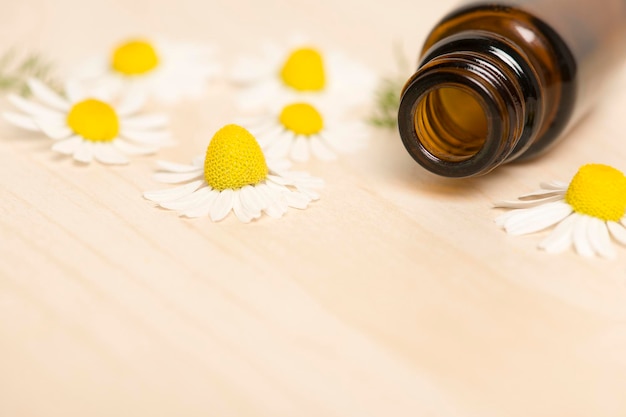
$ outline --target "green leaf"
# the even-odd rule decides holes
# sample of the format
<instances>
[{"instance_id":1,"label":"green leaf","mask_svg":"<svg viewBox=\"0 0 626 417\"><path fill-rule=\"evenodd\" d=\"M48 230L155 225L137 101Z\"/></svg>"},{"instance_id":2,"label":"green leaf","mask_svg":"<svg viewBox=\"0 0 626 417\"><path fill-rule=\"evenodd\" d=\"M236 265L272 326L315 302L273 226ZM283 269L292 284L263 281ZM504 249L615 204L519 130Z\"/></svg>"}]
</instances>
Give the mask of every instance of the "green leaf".
<instances>
[{"instance_id":1,"label":"green leaf","mask_svg":"<svg viewBox=\"0 0 626 417\"><path fill-rule=\"evenodd\" d=\"M32 77L37 78L59 93L61 92L60 84L53 76L53 65L40 54L33 52L26 54L28 55L19 54L15 48L13 48L0 55L0 93L17 93L26 97L31 94L27 84L27 80Z\"/></svg>"},{"instance_id":2,"label":"green leaf","mask_svg":"<svg viewBox=\"0 0 626 417\"><path fill-rule=\"evenodd\" d=\"M409 70L410 66L400 47L396 44L394 47L394 53L398 70L398 75L382 79L374 94L374 110L367 120L370 125L381 128L394 129L397 125L397 114L400 103L402 89L410 74Z\"/></svg>"},{"instance_id":3,"label":"green leaf","mask_svg":"<svg viewBox=\"0 0 626 417\"><path fill-rule=\"evenodd\" d=\"M375 93L375 109L372 115L368 118L368 122L373 126L392 129L396 127L397 121L397 114L400 102L400 96L403 84L403 81L388 79L384 79Z\"/></svg>"}]
</instances>

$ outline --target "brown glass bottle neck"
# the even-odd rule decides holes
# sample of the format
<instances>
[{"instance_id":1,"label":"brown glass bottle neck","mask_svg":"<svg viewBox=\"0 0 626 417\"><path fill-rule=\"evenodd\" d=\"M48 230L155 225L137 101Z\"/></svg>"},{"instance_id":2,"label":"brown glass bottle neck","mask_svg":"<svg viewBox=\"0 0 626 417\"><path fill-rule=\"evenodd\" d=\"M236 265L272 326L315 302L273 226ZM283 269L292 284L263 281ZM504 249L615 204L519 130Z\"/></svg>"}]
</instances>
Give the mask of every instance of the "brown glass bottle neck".
<instances>
[{"instance_id":1,"label":"brown glass bottle neck","mask_svg":"<svg viewBox=\"0 0 626 417\"><path fill-rule=\"evenodd\" d=\"M570 47L578 48L580 43L573 39L568 25L563 26L563 21L576 22L571 20L573 8L568 7L566 11L552 6L552 1L500 0L496 1L476 0L464 0L467 4L451 12L435 26L425 41L422 56L426 55L433 51L435 45L460 33L471 33L479 29L500 38L520 55L526 59L540 88L541 113L537 113L534 117L543 120L535 133L532 146L519 157L528 158L543 152L554 144L566 128L580 116L585 107L580 105L586 101L580 94L584 94L580 87L590 85L579 76L579 67ZM568 44L550 24L554 25L567 36ZM584 33L578 36L585 38Z\"/></svg>"},{"instance_id":2,"label":"brown glass bottle neck","mask_svg":"<svg viewBox=\"0 0 626 417\"><path fill-rule=\"evenodd\" d=\"M542 121L542 102L540 98L541 90L534 72L518 48L507 40L492 33L474 30L459 33L444 39L432 46L423 58L421 66L405 86L399 112L399 128L406 148L416 161L432 172L451 177L464 177L484 174L507 160L513 159L531 146L536 126ZM427 119L437 116L421 110L425 100L434 92L446 88L459 89L476 98L486 117L487 127L485 136L479 151L455 158L453 151L447 156L433 151L429 141L433 143L441 139L427 137L436 133L431 130L434 121Z\"/></svg>"}]
</instances>

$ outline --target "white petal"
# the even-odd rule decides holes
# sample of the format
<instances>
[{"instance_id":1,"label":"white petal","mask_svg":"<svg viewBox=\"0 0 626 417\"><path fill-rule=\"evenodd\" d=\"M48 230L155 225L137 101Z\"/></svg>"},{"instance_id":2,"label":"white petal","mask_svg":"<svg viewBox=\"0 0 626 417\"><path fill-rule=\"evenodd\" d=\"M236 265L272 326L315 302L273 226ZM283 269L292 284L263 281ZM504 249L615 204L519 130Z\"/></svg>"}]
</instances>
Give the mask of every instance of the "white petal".
<instances>
[{"instance_id":1,"label":"white petal","mask_svg":"<svg viewBox=\"0 0 626 417\"><path fill-rule=\"evenodd\" d=\"M310 144L312 153L319 159L324 161L328 161L336 159L336 155L320 138L316 137L312 137L310 140Z\"/></svg>"},{"instance_id":2,"label":"white petal","mask_svg":"<svg viewBox=\"0 0 626 417\"><path fill-rule=\"evenodd\" d=\"M219 195L211 208L210 212L210 216L213 221L219 221L225 218L233 207L234 196L235 192L231 189L227 189L222 191L221 191Z\"/></svg>"},{"instance_id":3,"label":"white petal","mask_svg":"<svg viewBox=\"0 0 626 417\"><path fill-rule=\"evenodd\" d=\"M375 73L365 66L340 52L334 51L326 51L325 57L327 64L329 76L329 88L334 88L343 90L348 89L358 96L364 95L367 96L371 95L376 85L376 77ZM351 100L351 97L341 97L345 100Z\"/></svg>"},{"instance_id":4,"label":"white petal","mask_svg":"<svg viewBox=\"0 0 626 417\"><path fill-rule=\"evenodd\" d=\"M79 162L84 163L89 163L93 160L94 148L94 143L90 141L85 140L81 140L81 141L77 146L73 154L74 159Z\"/></svg>"},{"instance_id":5,"label":"white petal","mask_svg":"<svg viewBox=\"0 0 626 417\"><path fill-rule=\"evenodd\" d=\"M576 215L575 217L576 219L574 223L573 236L574 245L578 254L584 257L594 257L594 251L589 241L589 237L588 228L591 217L584 215Z\"/></svg>"},{"instance_id":6,"label":"white petal","mask_svg":"<svg viewBox=\"0 0 626 417\"><path fill-rule=\"evenodd\" d=\"M269 133L273 133L277 134L285 128L281 124L277 122L277 117L274 113L269 116L261 116L239 117L233 121L237 124L244 127L252 133L259 141L261 140L260 136L269 136Z\"/></svg>"},{"instance_id":7,"label":"white petal","mask_svg":"<svg viewBox=\"0 0 626 417\"><path fill-rule=\"evenodd\" d=\"M271 158L278 159L286 157L289 153L295 141L294 133L286 130L280 134L271 144L264 148L266 157Z\"/></svg>"},{"instance_id":8,"label":"white petal","mask_svg":"<svg viewBox=\"0 0 626 417\"><path fill-rule=\"evenodd\" d=\"M308 206L311 200L308 196L302 193L296 191L292 191L288 190L288 192L283 194L286 198L287 204L291 207L299 209L306 209Z\"/></svg>"},{"instance_id":9,"label":"white petal","mask_svg":"<svg viewBox=\"0 0 626 417\"><path fill-rule=\"evenodd\" d=\"M283 185L291 185L292 183L290 180L282 176L269 174L266 179L276 184Z\"/></svg>"},{"instance_id":10,"label":"white petal","mask_svg":"<svg viewBox=\"0 0 626 417\"><path fill-rule=\"evenodd\" d=\"M156 161L158 168L166 171L176 173L197 172L201 169L196 166L192 165L181 164L165 161L160 160Z\"/></svg>"},{"instance_id":11,"label":"white petal","mask_svg":"<svg viewBox=\"0 0 626 417\"><path fill-rule=\"evenodd\" d=\"M297 191L303 193L313 201L316 201L320 199L320 194L314 190L307 188L301 187L297 187Z\"/></svg>"},{"instance_id":12,"label":"white petal","mask_svg":"<svg viewBox=\"0 0 626 417\"><path fill-rule=\"evenodd\" d=\"M70 80L81 80L100 77L110 69L110 58L105 54L97 54L99 55L92 56L82 62L80 66L75 67L70 74L71 76Z\"/></svg>"},{"instance_id":13,"label":"white petal","mask_svg":"<svg viewBox=\"0 0 626 417\"><path fill-rule=\"evenodd\" d=\"M196 167L204 169L205 155L198 155L192 159L192 165L196 166Z\"/></svg>"},{"instance_id":14,"label":"white petal","mask_svg":"<svg viewBox=\"0 0 626 417\"><path fill-rule=\"evenodd\" d=\"M65 125L60 125L53 123L47 122L41 119L34 119L34 121L43 133L50 138L54 140L64 139L69 137L74 133L72 129Z\"/></svg>"},{"instance_id":15,"label":"white petal","mask_svg":"<svg viewBox=\"0 0 626 417\"><path fill-rule=\"evenodd\" d=\"M203 187L187 195L181 197L175 200L171 200L165 201L159 203L160 206L171 210L182 211L190 209L195 207L207 196L212 192L211 188L207 187Z\"/></svg>"},{"instance_id":16,"label":"white petal","mask_svg":"<svg viewBox=\"0 0 626 417\"><path fill-rule=\"evenodd\" d=\"M531 208L518 213L514 216L508 218L504 223L504 227L507 232L512 235L520 235L533 233L542 230L559 222L568 216L572 212L572 208L568 204L561 202L553 202L540 206Z\"/></svg>"},{"instance_id":17,"label":"white petal","mask_svg":"<svg viewBox=\"0 0 626 417\"><path fill-rule=\"evenodd\" d=\"M286 212L288 207L284 197L264 184L259 184L256 188L260 195L266 203L266 206L263 211L271 217L276 218L280 218Z\"/></svg>"},{"instance_id":18,"label":"white petal","mask_svg":"<svg viewBox=\"0 0 626 417\"><path fill-rule=\"evenodd\" d=\"M290 182L298 188L320 188L324 187L325 183L323 179L311 176L307 173L302 173L295 171L291 171L293 172L288 173L288 178Z\"/></svg>"},{"instance_id":19,"label":"white petal","mask_svg":"<svg viewBox=\"0 0 626 417\"><path fill-rule=\"evenodd\" d=\"M616 254L611 242L608 230L605 221L594 217L591 217L589 221L588 232L588 238L591 246L595 252L604 258L611 259L615 258Z\"/></svg>"},{"instance_id":20,"label":"white petal","mask_svg":"<svg viewBox=\"0 0 626 417\"><path fill-rule=\"evenodd\" d=\"M243 206L247 212L251 213L254 218L260 217L262 211L267 205L259 195L254 186L247 185L242 188L239 193L239 198Z\"/></svg>"},{"instance_id":21,"label":"white petal","mask_svg":"<svg viewBox=\"0 0 626 417\"><path fill-rule=\"evenodd\" d=\"M129 163L129 158L112 145L112 143L96 143L94 149L94 155L96 159L102 163L106 164L117 165L121 165Z\"/></svg>"},{"instance_id":22,"label":"white petal","mask_svg":"<svg viewBox=\"0 0 626 417\"><path fill-rule=\"evenodd\" d=\"M325 129L321 136L330 147L336 151L342 153L350 153L358 150L364 147L367 143L369 136L368 130L360 124L354 124L350 125Z\"/></svg>"},{"instance_id":23,"label":"white petal","mask_svg":"<svg viewBox=\"0 0 626 417\"><path fill-rule=\"evenodd\" d=\"M46 85L37 79L32 78L27 81L29 88L35 97L47 105L58 110L65 112L69 111L70 107L70 103L55 92Z\"/></svg>"},{"instance_id":24,"label":"white petal","mask_svg":"<svg viewBox=\"0 0 626 417\"><path fill-rule=\"evenodd\" d=\"M539 248L544 250L549 253L560 253L568 249L572 245L573 237L573 226L577 215L571 215L557 225L555 229L539 244Z\"/></svg>"},{"instance_id":25,"label":"white petal","mask_svg":"<svg viewBox=\"0 0 626 417\"><path fill-rule=\"evenodd\" d=\"M53 119L63 120L63 113L58 112L45 107L39 104L25 99L19 96L11 93L8 97L9 102L10 102L16 107L20 110L28 115Z\"/></svg>"},{"instance_id":26,"label":"white petal","mask_svg":"<svg viewBox=\"0 0 626 417\"><path fill-rule=\"evenodd\" d=\"M199 178L203 173L193 172L176 173L162 172L156 173L153 178L158 182L171 184L180 183Z\"/></svg>"},{"instance_id":27,"label":"white petal","mask_svg":"<svg viewBox=\"0 0 626 417\"><path fill-rule=\"evenodd\" d=\"M285 133L284 128L275 132L265 133L260 134L250 131L257 139L258 142L262 149L265 150L270 149L276 146L276 145L281 139Z\"/></svg>"},{"instance_id":28,"label":"white petal","mask_svg":"<svg viewBox=\"0 0 626 417\"><path fill-rule=\"evenodd\" d=\"M199 180L180 186L168 189L149 191L143 193L144 198L154 202L158 203L176 200L192 193L204 184L204 180Z\"/></svg>"},{"instance_id":29,"label":"white petal","mask_svg":"<svg viewBox=\"0 0 626 417\"><path fill-rule=\"evenodd\" d=\"M191 218L205 217L209 214L213 205L215 201L219 195L219 192L215 190L211 190L210 193L206 194L201 200L197 202L196 206L181 212L181 215Z\"/></svg>"},{"instance_id":30,"label":"white petal","mask_svg":"<svg viewBox=\"0 0 626 417\"><path fill-rule=\"evenodd\" d=\"M77 81L71 80L65 82L65 87L64 89L69 101L72 103L78 102L84 99L86 95L81 84Z\"/></svg>"},{"instance_id":31,"label":"white petal","mask_svg":"<svg viewBox=\"0 0 626 417\"><path fill-rule=\"evenodd\" d=\"M270 171L271 172L277 175L282 175L281 173L288 170L293 164L287 159L279 158L280 159L269 157L266 152L266 162Z\"/></svg>"},{"instance_id":32,"label":"white petal","mask_svg":"<svg viewBox=\"0 0 626 417\"><path fill-rule=\"evenodd\" d=\"M37 124L33 121L32 117L17 113L13 112L5 112L1 114L5 120L13 125L21 128L26 130L40 132L41 130Z\"/></svg>"},{"instance_id":33,"label":"white petal","mask_svg":"<svg viewBox=\"0 0 626 417\"><path fill-rule=\"evenodd\" d=\"M494 219L494 221L498 227L504 228L505 223L511 218L516 216L526 211L528 209L517 209L509 211L508 211L498 216ZM497 207L499 206L494 206Z\"/></svg>"},{"instance_id":34,"label":"white petal","mask_svg":"<svg viewBox=\"0 0 626 417\"><path fill-rule=\"evenodd\" d=\"M105 77L105 78L98 80L98 82L91 85L82 92L86 95L79 101L90 99L96 99L104 102L112 106L115 110L118 116L124 116L126 115L119 112L113 102L115 98L120 96L120 91L123 87L119 80L115 80L110 77Z\"/></svg>"},{"instance_id":35,"label":"white petal","mask_svg":"<svg viewBox=\"0 0 626 417\"><path fill-rule=\"evenodd\" d=\"M166 143L170 138L170 133L167 131L146 131L127 129L122 129L120 135L125 138L133 141L139 143L153 145L160 145Z\"/></svg>"},{"instance_id":36,"label":"white petal","mask_svg":"<svg viewBox=\"0 0 626 417\"><path fill-rule=\"evenodd\" d=\"M169 126L169 118L167 115L159 114L149 114L151 115L134 116L136 117L125 118L122 122L123 127L133 130L137 129L138 130L159 128L163 128Z\"/></svg>"},{"instance_id":37,"label":"white petal","mask_svg":"<svg viewBox=\"0 0 626 417\"><path fill-rule=\"evenodd\" d=\"M525 200L505 200L497 201L493 204L495 208L503 208L518 209L534 207L545 204L546 203L563 200L563 196L559 194L557 195L553 195L542 198L531 199Z\"/></svg>"},{"instance_id":38,"label":"white petal","mask_svg":"<svg viewBox=\"0 0 626 417\"><path fill-rule=\"evenodd\" d=\"M619 243L626 246L626 230L622 224L616 222L609 221L607 224L608 229L615 240Z\"/></svg>"},{"instance_id":39,"label":"white petal","mask_svg":"<svg viewBox=\"0 0 626 417\"><path fill-rule=\"evenodd\" d=\"M290 156L292 160L299 162L305 162L309 160L310 154L308 138L301 136L296 136L295 140L291 149Z\"/></svg>"},{"instance_id":40,"label":"white petal","mask_svg":"<svg viewBox=\"0 0 626 417\"><path fill-rule=\"evenodd\" d=\"M278 205L274 203L266 207L263 211L269 216L273 218L281 218L285 213L285 211Z\"/></svg>"},{"instance_id":41,"label":"white petal","mask_svg":"<svg viewBox=\"0 0 626 417\"><path fill-rule=\"evenodd\" d=\"M128 155L148 155L156 153L160 149L155 146L148 146L136 144L131 143L120 138L113 141L113 145L121 151Z\"/></svg>"},{"instance_id":42,"label":"white petal","mask_svg":"<svg viewBox=\"0 0 626 417\"><path fill-rule=\"evenodd\" d=\"M569 186L567 183L559 181L551 181L549 182L544 182L540 183L541 188L545 189L546 190L551 190L565 192Z\"/></svg>"},{"instance_id":43,"label":"white petal","mask_svg":"<svg viewBox=\"0 0 626 417\"><path fill-rule=\"evenodd\" d=\"M137 88L130 88L128 92L121 102L115 107L118 114L122 116L128 116L137 112L142 108L146 100L146 95Z\"/></svg>"},{"instance_id":44,"label":"white petal","mask_svg":"<svg viewBox=\"0 0 626 417\"><path fill-rule=\"evenodd\" d=\"M540 199L551 196L556 195L564 196L564 192L560 190L552 190L540 189L523 195L517 198L521 200L525 200L529 199L534 200L538 198Z\"/></svg>"},{"instance_id":45,"label":"white petal","mask_svg":"<svg viewBox=\"0 0 626 417\"><path fill-rule=\"evenodd\" d=\"M239 108L243 110L251 110L267 106L268 97L274 99L281 94L281 86L276 81L272 80L268 82L264 81L254 85L240 92L236 99L236 103Z\"/></svg>"},{"instance_id":46,"label":"white petal","mask_svg":"<svg viewBox=\"0 0 626 417\"><path fill-rule=\"evenodd\" d=\"M78 147L83 141L82 137L77 136L73 136L67 139L62 140L56 143L52 146L52 150L60 153L66 155L72 155Z\"/></svg>"},{"instance_id":47,"label":"white petal","mask_svg":"<svg viewBox=\"0 0 626 417\"><path fill-rule=\"evenodd\" d=\"M233 211L239 220L244 223L248 223L255 217L245 209L239 197L240 193L235 195L233 202Z\"/></svg>"}]
</instances>

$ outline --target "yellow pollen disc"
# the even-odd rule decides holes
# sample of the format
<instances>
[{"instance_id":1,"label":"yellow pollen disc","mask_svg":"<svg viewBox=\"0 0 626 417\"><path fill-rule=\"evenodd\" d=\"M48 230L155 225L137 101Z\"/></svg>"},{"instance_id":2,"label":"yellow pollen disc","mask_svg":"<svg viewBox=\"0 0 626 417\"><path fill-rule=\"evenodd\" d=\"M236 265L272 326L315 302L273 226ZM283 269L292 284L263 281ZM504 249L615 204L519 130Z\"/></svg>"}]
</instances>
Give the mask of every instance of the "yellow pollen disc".
<instances>
[{"instance_id":1,"label":"yellow pollen disc","mask_svg":"<svg viewBox=\"0 0 626 417\"><path fill-rule=\"evenodd\" d=\"M284 63L280 73L280 77L285 84L299 91L320 91L324 89L326 82L323 60L321 54L316 50L312 48L299 48L292 52Z\"/></svg>"},{"instance_id":2,"label":"yellow pollen disc","mask_svg":"<svg viewBox=\"0 0 626 417\"><path fill-rule=\"evenodd\" d=\"M315 107L305 103L294 103L284 107L279 116L280 123L287 129L299 135L310 135L318 133L322 130L324 125L322 116L316 109Z\"/></svg>"},{"instance_id":3,"label":"yellow pollen disc","mask_svg":"<svg viewBox=\"0 0 626 417\"><path fill-rule=\"evenodd\" d=\"M116 138L119 132L119 119L114 109L108 104L96 99L87 99L76 104L72 107L67 117L67 124L75 133L83 137L84 139L96 142L106 142L111 141Z\"/></svg>"},{"instance_id":4,"label":"yellow pollen disc","mask_svg":"<svg viewBox=\"0 0 626 417\"><path fill-rule=\"evenodd\" d=\"M221 191L227 189L238 189L248 185L254 185L265 179L268 174L268 169L263 152L252 134L242 127L232 124L225 126L215 133L207 149L204 168L205 180L212 188Z\"/></svg>"},{"instance_id":5,"label":"yellow pollen disc","mask_svg":"<svg viewBox=\"0 0 626 417\"><path fill-rule=\"evenodd\" d=\"M607 221L618 221L626 214L626 176L618 170L610 166L599 164L589 164L581 167L572 180L567 190L565 198L566 202L571 205L575 212L598 218Z\"/></svg>"},{"instance_id":6,"label":"yellow pollen disc","mask_svg":"<svg viewBox=\"0 0 626 417\"><path fill-rule=\"evenodd\" d=\"M114 51L112 57L112 68L116 71L129 76L145 74L158 66L159 62L159 58L153 46L149 42L138 40L134 40L125 43L117 47Z\"/></svg>"}]
</instances>

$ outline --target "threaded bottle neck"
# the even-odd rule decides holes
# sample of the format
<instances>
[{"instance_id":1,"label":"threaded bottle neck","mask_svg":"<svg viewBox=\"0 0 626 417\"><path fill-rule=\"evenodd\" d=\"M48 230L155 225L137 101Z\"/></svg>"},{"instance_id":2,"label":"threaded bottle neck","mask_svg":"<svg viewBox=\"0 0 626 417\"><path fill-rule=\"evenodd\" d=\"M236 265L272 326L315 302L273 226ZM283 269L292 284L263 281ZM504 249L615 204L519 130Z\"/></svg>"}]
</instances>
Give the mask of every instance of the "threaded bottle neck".
<instances>
[{"instance_id":1,"label":"threaded bottle neck","mask_svg":"<svg viewBox=\"0 0 626 417\"><path fill-rule=\"evenodd\" d=\"M540 88L534 72L517 48L505 39L491 33L473 30L460 33L442 40L433 46L426 54L419 69L405 86L400 106L398 119L401 136L406 148L416 161L432 172L449 177L465 177L485 174L504 162L515 158L525 151L532 143L536 126L542 119Z\"/></svg>"}]
</instances>

